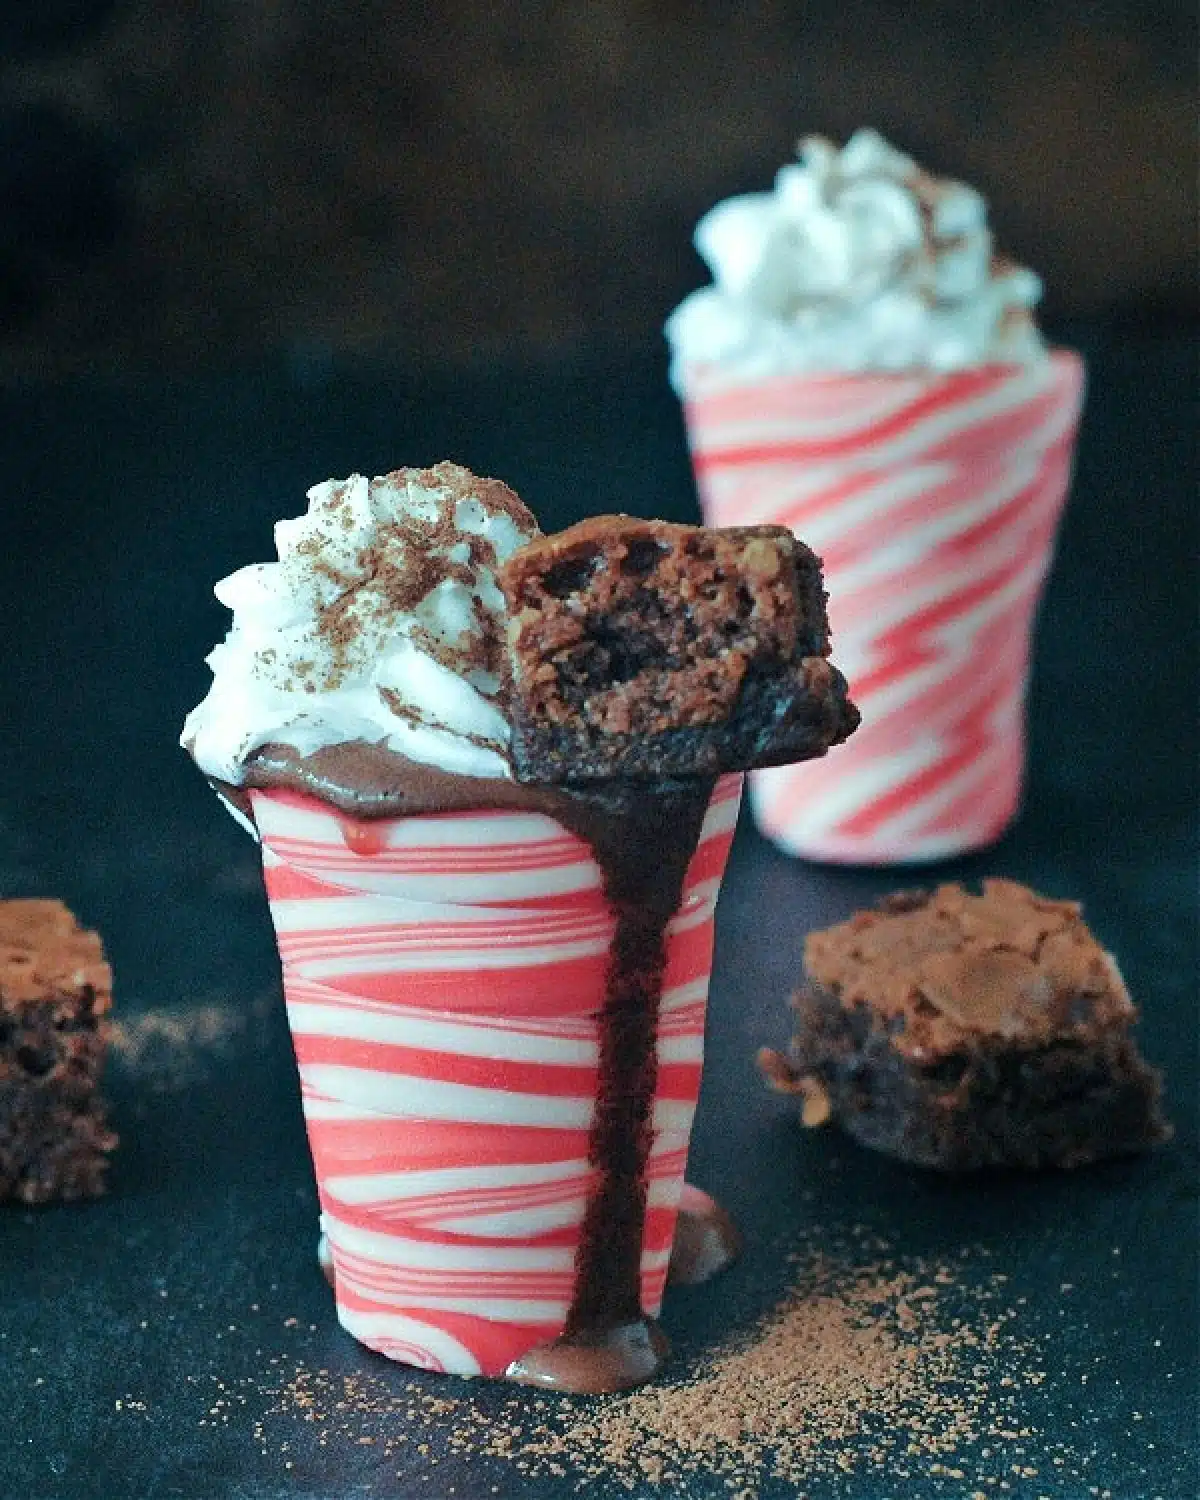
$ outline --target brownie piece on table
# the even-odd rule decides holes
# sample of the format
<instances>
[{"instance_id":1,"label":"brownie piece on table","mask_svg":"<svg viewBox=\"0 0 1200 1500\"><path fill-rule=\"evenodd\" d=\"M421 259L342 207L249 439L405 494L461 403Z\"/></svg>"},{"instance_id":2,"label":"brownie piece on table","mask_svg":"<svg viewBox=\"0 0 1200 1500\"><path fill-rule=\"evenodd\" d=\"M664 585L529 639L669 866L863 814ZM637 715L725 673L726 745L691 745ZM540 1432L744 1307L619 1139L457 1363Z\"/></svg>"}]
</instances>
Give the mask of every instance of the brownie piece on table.
<instances>
[{"instance_id":1,"label":"brownie piece on table","mask_svg":"<svg viewBox=\"0 0 1200 1500\"><path fill-rule=\"evenodd\" d=\"M715 773L817 757L849 735L859 722L843 677L829 662L829 632L819 559L785 528L773 526L713 529L603 515L525 545L504 564L499 580L508 604L514 763L519 780L544 783Z\"/></svg>"},{"instance_id":2,"label":"brownie piece on table","mask_svg":"<svg viewBox=\"0 0 1200 1500\"><path fill-rule=\"evenodd\" d=\"M0 1197L33 1203L100 1195L104 1191L107 1156L116 1144L99 1090L108 1035L112 977L97 933L82 929L64 904L51 900L0 901Z\"/></svg>"},{"instance_id":3,"label":"brownie piece on table","mask_svg":"<svg viewBox=\"0 0 1200 1500\"><path fill-rule=\"evenodd\" d=\"M930 892L899 893L842 924L810 935L805 948L805 983L794 1000L796 1028L788 1059L764 1051L759 1062L771 1085L829 1103L825 1113L859 1142L916 1165L957 1172L986 1167L1071 1167L1140 1151L1170 1137L1160 1107L1161 1077L1144 1063L1129 1032L1137 1014L1114 961L1089 932L1076 903L1048 900L1009 880L987 880L979 897L952 883Z\"/></svg>"}]
</instances>

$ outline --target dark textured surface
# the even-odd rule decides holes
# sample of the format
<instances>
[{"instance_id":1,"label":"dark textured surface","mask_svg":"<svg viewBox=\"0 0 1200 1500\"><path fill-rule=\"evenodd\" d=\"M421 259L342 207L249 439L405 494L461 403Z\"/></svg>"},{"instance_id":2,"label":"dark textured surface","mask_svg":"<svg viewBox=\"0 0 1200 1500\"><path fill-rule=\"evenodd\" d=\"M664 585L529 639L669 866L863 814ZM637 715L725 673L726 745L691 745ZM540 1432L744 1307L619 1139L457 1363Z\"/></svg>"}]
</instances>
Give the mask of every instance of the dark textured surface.
<instances>
[{"instance_id":1,"label":"dark textured surface","mask_svg":"<svg viewBox=\"0 0 1200 1500\"><path fill-rule=\"evenodd\" d=\"M616 366L493 374L442 386L387 371L338 374L314 389L269 374L204 385L96 386L3 396L0 409L7 531L2 568L4 729L0 737L0 894L59 894L106 939L126 1032L112 1087L120 1135L109 1198L95 1205L0 1213L0 1494L42 1500L406 1496L560 1496L560 1481L524 1485L504 1467L337 1442L297 1415L270 1419L270 1442L253 1438L273 1386L297 1361L408 1382L339 1332L315 1260L314 1201L268 919L251 848L174 746L178 722L208 681L201 657L224 626L212 579L268 551L271 520L300 509L305 486L328 475L454 457L511 481L549 526L622 506L689 520L694 504L678 419L656 367ZM702 1344L739 1328L771 1304L786 1281L779 1250L805 1233L838 1237L854 1224L888 1237L899 1255L939 1255L973 1244L1005 1270L1048 1379L1025 1399L1032 1426L1084 1456L1008 1493L1076 1500L1093 1485L1125 1500L1194 1494L1196 1138L1194 592L1191 340L1119 345L1096 332L1085 341L1093 373L1078 480L1040 631L1030 793L1024 818L994 851L937 870L948 876L1010 875L1052 895L1079 897L1145 1013L1140 1037L1150 1062L1164 1067L1176 1141L1147 1159L1071 1174L954 1185L920 1176L821 1132L801 1133L791 1104L762 1090L751 1061L759 1044L783 1045L804 936L912 877L809 867L781 857L743 828L722 899L706 1078L690 1174L731 1208L749 1241L745 1261L714 1288L671 1294L663 1316L681 1367ZM813 1482L813 1498L913 1500L971 1493L950 1477L884 1481L861 1474ZM471 1399L493 1407L507 1392L480 1390Z\"/></svg>"}]
</instances>

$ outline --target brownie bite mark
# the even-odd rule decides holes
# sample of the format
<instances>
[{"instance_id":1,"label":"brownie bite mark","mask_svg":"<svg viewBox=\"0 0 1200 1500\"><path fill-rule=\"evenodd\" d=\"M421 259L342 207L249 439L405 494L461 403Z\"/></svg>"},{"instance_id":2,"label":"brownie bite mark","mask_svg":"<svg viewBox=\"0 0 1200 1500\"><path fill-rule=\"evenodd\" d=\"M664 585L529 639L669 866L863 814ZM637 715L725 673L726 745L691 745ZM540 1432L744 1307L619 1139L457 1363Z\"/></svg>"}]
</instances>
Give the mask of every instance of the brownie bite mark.
<instances>
[{"instance_id":1,"label":"brownie bite mark","mask_svg":"<svg viewBox=\"0 0 1200 1500\"><path fill-rule=\"evenodd\" d=\"M713 529L605 515L521 547L498 575L511 617L508 632L514 767L521 780L554 783L626 776L709 774L818 756L852 732L859 716L846 699L845 681L829 661L829 633L819 560L785 528L772 526Z\"/></svg>"},{"instance_id":2,"label":"brownie bite mark","mask_svg":"<svg viewBox=\"0 0 1200 1500\"><path fill-rule=\"evenodd\" d=\"M95 1196L104 1191L107 1156L116 1144L99 1090L108 1038L108 1014L111 1002L111 975L98 934L81 928L64 904L50 900L0 901L0 1197L31 1203Z\"/></svg>"},{"instance_id":3,"label":"brownie bite mark","mask_svg":"<svg viewBox=\"0 0 1200 1500\"><path fill-rule=\"evenodd\" d=\"M832 1119L862 1143L918 1165L959 1172L988 1166L1069 1167L1147 1149L1171 1134L1160 1108L1161 1079L1141 1058L1129 1032L1138 1015L1114 961L1089 932L1077 903L1048 900L1011 881L989 880L978 897L951 883L930 892L899 893L844 923L810 936L805 949L805 983L795 998L796 1028L788 1059L766 1052L759 1060L771 1086L810 1097L815 1087L828 1097Z\"/></svg>"}]
</instances>

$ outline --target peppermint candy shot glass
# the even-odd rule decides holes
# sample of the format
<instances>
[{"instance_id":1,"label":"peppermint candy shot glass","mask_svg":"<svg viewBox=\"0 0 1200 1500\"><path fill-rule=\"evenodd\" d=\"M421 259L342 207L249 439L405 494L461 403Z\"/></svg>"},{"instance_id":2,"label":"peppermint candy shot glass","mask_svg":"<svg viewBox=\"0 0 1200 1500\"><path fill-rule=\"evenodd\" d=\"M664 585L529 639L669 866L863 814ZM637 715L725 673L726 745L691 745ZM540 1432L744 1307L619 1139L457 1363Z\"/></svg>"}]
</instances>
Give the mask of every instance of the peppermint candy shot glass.
<instances>
[{"instance_id":1,"label":"peppermint candy shot glass","mask_svg":"<svg viewBox=\"0 0 1200 1500\"><path fill-rule=\"evenodd\" d=\"M586 1270L604 1259L593 1205L606 1188L594 1148L598 1116L627 1106L610 1088L613 1048L604 1023L617 925L589 844L543 813L488 809L358 821L311 797L274 789L249 792L282 964L284 988L320 1202L325 1260L342 1326L362 1343L394 1360L465 1376L528 1376L522 1360L563 1336ZM645 1018L649 1056L643 1069L648 1104L633 1211L634 1349L601 1350L585 1369L535 1381L573 1389L613 1389L653 1374L665 1346L653 1322L661 1307L680 1206L712 1212L712 1202L683 1183L700 1080L715 906L736 820L742 777L731 774L715 785L684 880L681 904L665 928L657 1006Z\"/></svg>"},{"instance_id":2,"label":"peppermint candy shot glass","mask_svg":"<svg viewBox=\"0 0 1200 1500\"><path fill-rule=\"evenodd\" d=\"M1055 350L1042 360L945 374L790 375L735 384L716 364L685 368L681 384L690 447L704 515L709 525L785 524L798 531L823 560L833 642L863 720L860 729L834 759L756 771L750 775L750 801L759 828L784 851L818 861L876 865L938 860L986 846L1001 836L1018 812L1026 766L1026 703L1036 611L1052 561L1058 524L1067 494L1084 386L1083 361L1072 351Z\"/></svg>"}]
</instances>

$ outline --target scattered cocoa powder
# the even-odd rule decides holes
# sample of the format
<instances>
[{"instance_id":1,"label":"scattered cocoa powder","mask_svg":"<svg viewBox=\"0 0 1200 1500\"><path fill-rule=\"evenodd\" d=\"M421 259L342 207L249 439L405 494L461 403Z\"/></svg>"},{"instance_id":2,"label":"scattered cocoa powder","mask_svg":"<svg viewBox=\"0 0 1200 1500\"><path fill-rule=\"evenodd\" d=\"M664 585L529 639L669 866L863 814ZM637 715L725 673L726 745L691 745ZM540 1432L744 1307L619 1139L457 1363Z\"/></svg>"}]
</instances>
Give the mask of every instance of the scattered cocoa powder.
<instances>
[{"instance_id":1,"label":"scattered cocoa powder","mask_svg":"<svg viewBox=\"0 0 1200 1500\"><path fill-rule=\"evenodd\" d=\"M716 1354L685 1380L649 1387L580 1415L550 1437L526 1443L518 1465L535 1474L546 1458L574 1455L588 1477L612 1472L630 1488L648 1482L676 1490L701 1474L719 1477L729 1489L749 1497L768 1476L800 1487L819 1479L868 1469L901 1480L934 1472L1005 1427L1025 1439L1036 1436L1014 1413L1016 1394L992 1388L986 1359L1005 1341L1005 1366L1020 1369L1019 1384L1029 1386L1042 1380L1014 1332L1004 1337L1014 1314L1004 1312L988 1329L969 1317L947 1317L945 1284L927 1284L928 1268L881 1266L850 1271L819 1255L798 1267L798 1281L786 1298L750 1333ZM996 1288L985 1288L981 1301L989 1301Z\"/></svg>"},{"instance_id":2,"label":"scattered cocoa powder","mask_svg":"<svg viewBox=\"0 0 1200 1500\"><path fill-rule=\"evenodd\" d=\"M116 1065L137 1078L139 1083L155 1092L176 1092L202 1080L245 1039L259 1036L271 1012L282 1005L276 989L242 1000L207 998L195 1005L156 1009L114 1020L110 1035L110 1055Z\"/></svg>"},{"instance_id":3,"label":"scattered cocoa powder","mask_svg":"<svg viewBox=\"0 0 1200 1500\"><path fill-rule=\"evenodd\" d=\"M764 1491L802 1497L841 1494L849 1476L884 1476L905 1493L985 1496L1040 1495L1039 1474L1056 1496L1091 1479L1092 1456L1045 1437L1037 1429L1038 1389L1047 1379L1036 1339L1021 1326L1025 1308L981 1250L944 1262L893 1259L885 1246L859 1235L838 1248L795 1252L791 1290L757 1325L665 1380L625 1395L584 1401L550 1394L412 1377L400 1367L341 1373L300 1363L270 1391L270 1407L253 1429L263 1455L295 1455L302 1445L295 1424L311 1424L321 1451L349 1454L371 1440L380 1454L429 1471L469 1462L496 1476L498 1494L521 1493L522 1477L558 1481L561 1494L588 1490L602 1480L643 1496L712 1495L715 1486L737 1500L753 1500Z\"/></svg>"}]
</instances>

